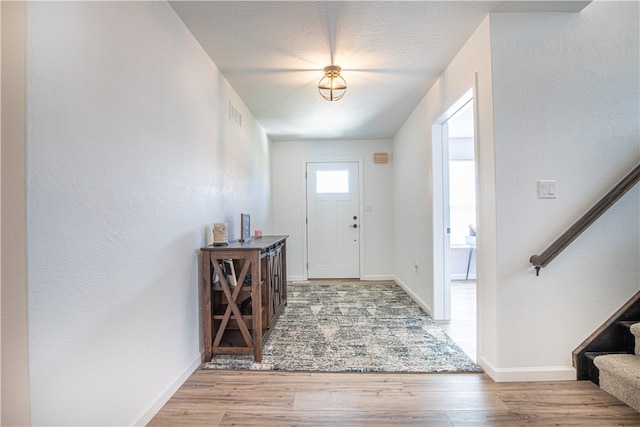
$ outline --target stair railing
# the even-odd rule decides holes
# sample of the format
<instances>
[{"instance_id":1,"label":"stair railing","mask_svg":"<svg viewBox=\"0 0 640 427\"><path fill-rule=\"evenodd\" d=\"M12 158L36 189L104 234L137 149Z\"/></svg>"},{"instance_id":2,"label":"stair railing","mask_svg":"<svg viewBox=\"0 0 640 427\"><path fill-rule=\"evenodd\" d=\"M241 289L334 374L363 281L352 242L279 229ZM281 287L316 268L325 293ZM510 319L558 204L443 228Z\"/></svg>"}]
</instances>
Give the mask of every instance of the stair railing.
<instances>
[{"instance_id":1,"label":"stair railing","mask_svg":"<svg viewBox=\"0 0 640 427\"><path fill-rule=\"evenodd\" d=\"M546 266L567 247L605 212L611 207L625 194L640 181L640 163L633 170L579 219L547 248L540 255L532 255L529 260L536 270L536 275L539 275L540 269Z\"/></svg>"}]
</instances>

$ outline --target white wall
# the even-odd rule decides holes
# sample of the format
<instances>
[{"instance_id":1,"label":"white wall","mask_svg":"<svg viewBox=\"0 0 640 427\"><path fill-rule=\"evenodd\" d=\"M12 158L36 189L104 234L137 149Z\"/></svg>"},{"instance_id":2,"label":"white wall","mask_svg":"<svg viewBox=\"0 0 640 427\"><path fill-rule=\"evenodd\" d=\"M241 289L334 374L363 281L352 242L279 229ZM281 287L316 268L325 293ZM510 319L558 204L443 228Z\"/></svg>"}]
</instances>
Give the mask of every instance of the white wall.
<instances>
[{"instance_id":1,"label":"white wall","mask_svg":"<svg viewBox=\"0 0 640 427\"><path fill-rule=\"evenodd\" d=\"M493 152L492 89L489 36L489 18L486 18L456 56L445 72L429 91L404 124L394 139L394 228L396 240L395 269L396 279L417 301L426 311L439 317L443 315L443 308L435 304L442 299L436 286L437 280L434 261L442 263L442 247L438 246L433 232L440 208L437 201L437 182L440 172L436 169L442 155L433 153L439 149L432 140L432 125L438 121L448 108L461 98L468 90L474 88L475 74L478 80L475 107L479 118L476 131L476 144L477 162L480 174L479 179L478 204L482 206L477 229L486 231L477 240L479 261L481 247L486 261L482 272L478 266L478 284L484 282L483 292L492 292L494 270L490 267L494 260L495 244L491 230L494 226L493 203ZM496 324L490 319L485 319L486 330L493 330ZM479 299L483 299L479 285Z\"/></svg>"},{"instance_id":2,"label":"white wall","mask_svg":"<svg viewBox=\"0 0 640 427\"><path fill-rule=\"evenodd\" d=\"M119 425L144 424L200 362L198 249L211 241L211 223L228 220L233 238L238 236L240 212L251 212L253 227L269 230L269 150L267 137L166 2L28 2L27 7L27 148L29 348L32 424L37 425ZM244 129L239 129L226 118L229 98L243 114Z\"/></svg>"},{"instance_id":3,"label":"white wall","mask_svg":"<svg viewBox=\"0 0 640 427\"><path fill-rule=\"evenodd\" d=\"M360 161L363 168L362 173L363 180L361 189L363 204L361 213L367 205L372 207L373 212L363 212L363 220L361 224L361 256L362 260L361 279L372 280L393 278L393 208L390 202L392 198L392 172L395 164L392 155L388 164L373 164L373 153L378 152L392 153L391 140L353 140L349 141L273 141L272 146L272 204L273 230L275 234L285 234L290 236L287 245L287 272L289 280L300 280L306 278L305 217L306 200L305 165L307 161Z\"/></svg>"},{"instance_id":4,"label":"white wall","mask_svg":"<svg viewBox=\"0 0 640 427\"><path fill-rule=\"evenodd\" d=\"M640 160L639 109L638 4L631 2L594 2L578 14L494 14L485 20L403 126L394 140L394 173L396 249L396 272L399 281L427 306L434 307L436 288L431 274L438 249L432 248L433 232L422 222L433 223L433 174L423 168L433 164L430 124L472 84L474 71L478 73L477 111L479 116L476 146L479 172L478 197L478 359L483 368L496 380L572 379L571 351L640 288L639 256L640 243L638 187L631 192L537 277L527 259L534 253L539 253ZM558 179L559 197L553 201L536 199L536 180ZM412 253L427 265L427 269L415 271L405 254Z\"/></svg>"},{"instance_id":5,"label":"white wall","mask_svg":"<svg viewBox=\"0 0 640 427\"><path fill-rule=\"evenodd\" d=\"M536 277L528 261L532 254L539 253L589 208L640 161L639 103L640 87L639 4L635 2L594 2L578 14L494 15L491 22L494 87L498 239L498 280L499 358L494 362L497 376L507 379L514 373L556 368L560 371L571 366L571 352L640 288L640 273L638 264L640 231L638 226L640 188L636 187ZM558 180L558 199L536 199L536 182L540 179ZM568 376L573 377L572 369L567 369Z\"/></svg>"}]
</instances>

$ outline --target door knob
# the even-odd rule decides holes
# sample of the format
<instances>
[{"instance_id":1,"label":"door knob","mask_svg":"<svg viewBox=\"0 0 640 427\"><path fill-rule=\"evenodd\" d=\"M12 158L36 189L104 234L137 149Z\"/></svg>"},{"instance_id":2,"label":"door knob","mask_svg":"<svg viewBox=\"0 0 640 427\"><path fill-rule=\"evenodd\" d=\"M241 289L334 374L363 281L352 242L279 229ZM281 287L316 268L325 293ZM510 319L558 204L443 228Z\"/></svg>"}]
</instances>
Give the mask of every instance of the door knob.
<instances>
[{"instance_id":1,"label":"door knob","mask_svg":"<svg viewBox=\"0 0 640 427\"><path fill-rule=\"evenodd\" d=\"M355 229L359 227L358 226L357 224L353 224L352 227L353 228Z\"/></svg>"},{"instance_id":2,"label":"door knob","mask_svg":"<svg viewBox=\"0 0 640 427\"><path fill-rule=\"evenodd\" d=\"M357 216L353 216L353 219L356 220L357 220Z\"/></svg>"}]
</instances>

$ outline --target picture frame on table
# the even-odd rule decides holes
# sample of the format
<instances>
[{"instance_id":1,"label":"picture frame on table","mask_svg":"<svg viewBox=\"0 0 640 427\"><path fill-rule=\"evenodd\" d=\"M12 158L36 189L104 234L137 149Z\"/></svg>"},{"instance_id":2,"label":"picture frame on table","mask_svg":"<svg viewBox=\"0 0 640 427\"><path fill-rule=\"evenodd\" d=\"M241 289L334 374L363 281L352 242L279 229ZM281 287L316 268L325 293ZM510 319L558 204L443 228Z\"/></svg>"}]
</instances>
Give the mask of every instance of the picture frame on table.
<instances>
[{"instance_id":1,"label":"picture frame on table","mask_svg":"<svg viewBox=\"0 0 640 427\"><path fill-rule=\"evenodd\" d=\"M239 241L243 242L250 239L250 214L241 214L241 233Z\"/></svg>"}]
</instances>

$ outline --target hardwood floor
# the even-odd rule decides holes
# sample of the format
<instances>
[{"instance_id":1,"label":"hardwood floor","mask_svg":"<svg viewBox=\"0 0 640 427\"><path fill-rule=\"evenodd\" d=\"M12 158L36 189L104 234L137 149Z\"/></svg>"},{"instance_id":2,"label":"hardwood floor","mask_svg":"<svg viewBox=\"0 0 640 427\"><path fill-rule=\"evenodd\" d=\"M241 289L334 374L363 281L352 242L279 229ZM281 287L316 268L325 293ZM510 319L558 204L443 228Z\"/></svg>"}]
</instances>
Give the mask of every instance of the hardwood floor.
<instances>
[{"instance_id":1,"label":"hardwood floor","mask_svg":"<svg viewBox=\"0 0 640 427\"><path fill-rule=\"evenodd\" d=\"M640 414L587 381L517 383L494 383L486 374L451 374L295 373L264 371L229 371L197 370L148 425L157 426L366 426L640 426Z\"/></svg>"},{"instance_id":2,"label":"hardwood floor","mask_svg":"<svg viewBox=\"0 0 640 427\"><path fill-rule=\"evenodd\" d=\"M587 381L496 383L484 374L297 373L270 371L223 371L198 369L150 422L149 426L343 426L607 426L640 426L640 414ZM452 320L441 325L475 361L475 282L454 282L452 289L454 302Z\"/></svg>"},{"instance_id":3,"label":"hardwood floor","mask_svg":"<svg viewBox=\"0 0 640 427\"><path fill-rule=\"evenodd\" d=\"M441 327L462 349L472 360L476 361L476 281L451 281L451 319L448 321L437 321Z\"/></svg>"}]
</instances>

